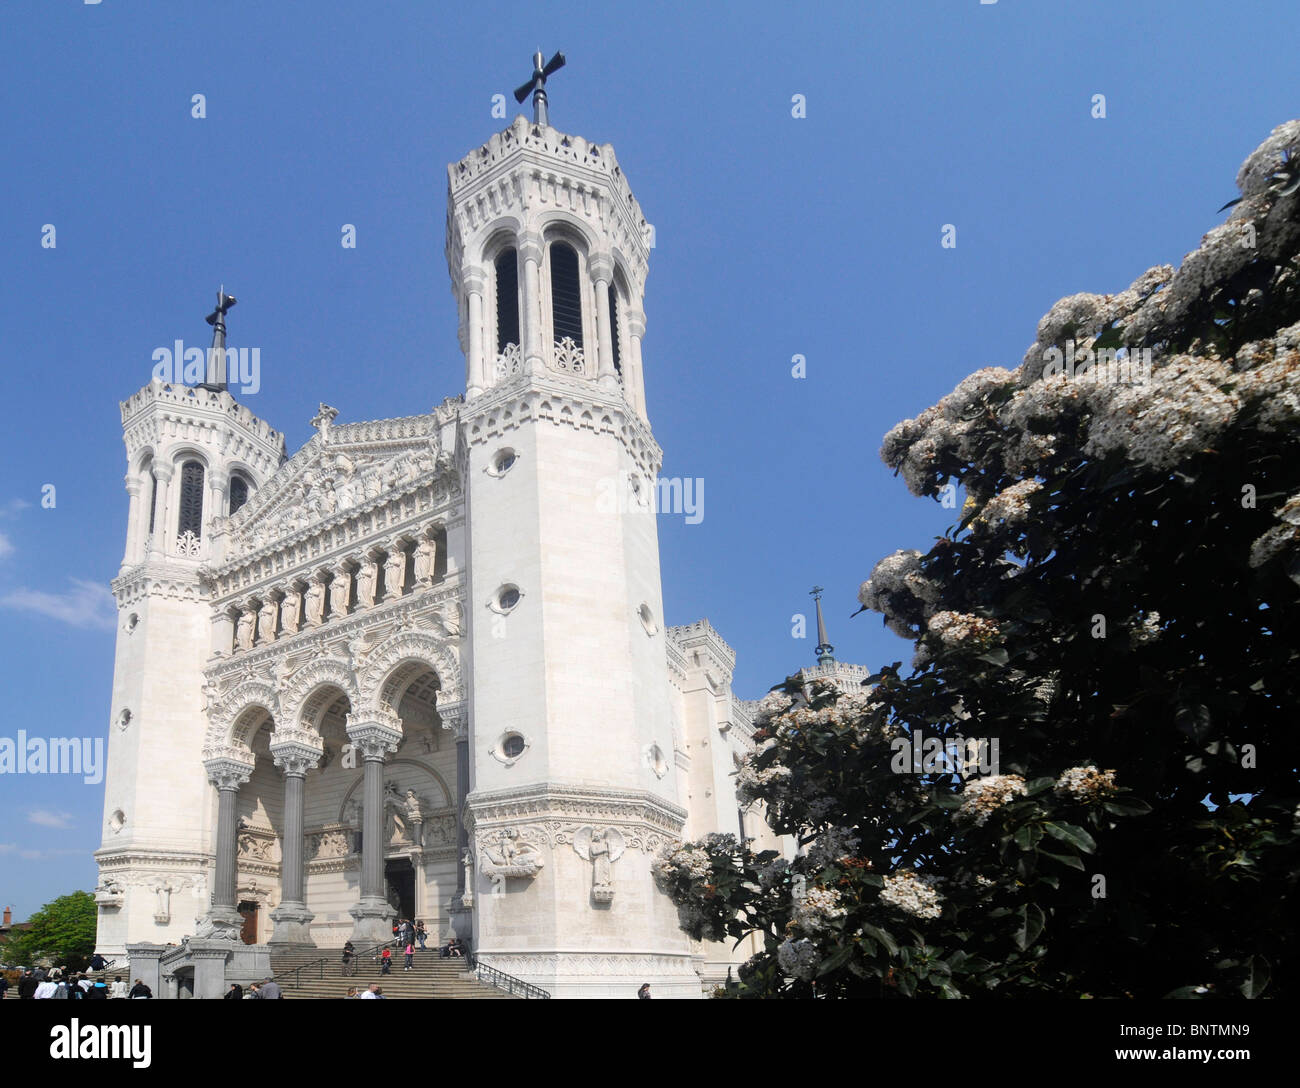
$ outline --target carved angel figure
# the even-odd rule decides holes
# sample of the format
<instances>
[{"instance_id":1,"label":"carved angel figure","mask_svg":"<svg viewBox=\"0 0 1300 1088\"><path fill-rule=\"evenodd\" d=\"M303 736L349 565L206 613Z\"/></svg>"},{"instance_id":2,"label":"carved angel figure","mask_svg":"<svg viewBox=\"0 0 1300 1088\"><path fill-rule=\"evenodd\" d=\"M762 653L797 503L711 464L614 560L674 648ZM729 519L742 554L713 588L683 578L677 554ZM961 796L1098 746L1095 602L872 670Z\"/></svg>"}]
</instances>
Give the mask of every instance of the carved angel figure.
<instances>
[{"instance_id":1,"label":"carved angel figure","mask_svg":"<svg viewBox=\"0 0 1300 1088\"><path fill-rule=\"evenodd\" d=\"M613 896L612 864L625 852L626 843L622 835L616 828L595 829L585 825L574 834L574 850L584 859L593 863L593 898L600 902L609 902Z\"/></svg>"},{"instance_id":2,"label":"carved angel figure","mask_svg":"<svg viewBox=\"0 0 1300 1088\"><path fill-rule=\"evenodd\" d=\"M544 864L541 852L534 846L521 838L517 829L510 827L499 832L495 842L483 841L480 846L480 871L491 880L498 892L504 890L505 878L532 878Z\"/></svg>"}]
</instances>

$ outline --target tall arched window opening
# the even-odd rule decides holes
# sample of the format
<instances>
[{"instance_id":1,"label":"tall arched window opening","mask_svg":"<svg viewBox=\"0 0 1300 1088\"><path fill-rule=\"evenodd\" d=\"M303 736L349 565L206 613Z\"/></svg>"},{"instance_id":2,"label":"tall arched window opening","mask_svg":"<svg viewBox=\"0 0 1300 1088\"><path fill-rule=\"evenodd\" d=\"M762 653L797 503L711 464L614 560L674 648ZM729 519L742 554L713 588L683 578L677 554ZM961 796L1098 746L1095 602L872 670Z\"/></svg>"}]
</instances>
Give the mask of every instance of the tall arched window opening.
<instances>
[{"instance_id":1,"label":"tall arched window opening","mask_svg":"<svg viewBox=\"0 0 1300 1088\"><path fill-rule=\"evenodd\" d=\"M204 471L203 465L196 461L187 461L182 467L178 529L178 536L183 536L187 531L193 533L196 538L201 538L203 505Z\"/></svg>"},{"instance_id":2,"label":"tall arched window opening","mask_svg":"<svg viewBox=\"0 0 1300 1088\"><path fill-rule=\"evenodd\" d=\"M610 334L614 370L621 375L621 363L619 323L618 292L612 283L608 287L608 300L610 319Z\"/></svg>"},{"instance_id":3,"label":"tall arched window opening","mask_svg":"<svg viewBox=\"0 0 1300 1088\"><path fill-rule=\"evenodd\" d=\"M249 495L248 483L240 476L232 475L230 480L229 491L229 514L232 515L236 512L247 502Z\"/></svg>"},{"instance_id":4,"label":"tall arched window opening","mask_svg":"<svg viewBox=\"0 0 1300 1088\"><path fill-rule=\"evenodd\" d=\"M496 289L497 353L504 354L508 345L520 345L520 327L518 293L518 269L516 251L508 248L497 256L494 262Z\"/></svg>"},{"instance_id":5,"label":"tall arched window opening","mask_svg":"<svg viewBox=\"0 0 1300 1088\"><path fill-rule=\"evenodd\" d=\"M562 242L556 242L550 246L550 278L554 340L558 343L569 337L580 350L583 346L583 328L578 256L572 247Z\"/></svg>"},{"instance_id":6,"label":"tall arched window opening","mask_svg":"<svg viewBox=\"0 0 1300 1088\"><path fill-rule=\"evenodd\" d=\"M149 514L148 531L151 536L155 530L156 507L157 503L158 484L157 479L154 473L152 463L148 467L148 472L151 486Z\"/></svg>"}]
</instances>

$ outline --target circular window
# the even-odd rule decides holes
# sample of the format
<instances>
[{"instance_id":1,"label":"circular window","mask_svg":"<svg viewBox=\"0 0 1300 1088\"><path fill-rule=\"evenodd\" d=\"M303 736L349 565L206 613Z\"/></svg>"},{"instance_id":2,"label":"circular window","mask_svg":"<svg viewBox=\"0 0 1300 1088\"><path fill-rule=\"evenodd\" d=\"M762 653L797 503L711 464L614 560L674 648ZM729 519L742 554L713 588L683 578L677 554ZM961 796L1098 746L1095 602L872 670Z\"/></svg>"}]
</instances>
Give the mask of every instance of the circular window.
<instances>
[{"instance_id":1,"label":"circular window","mask_svg":"<svg viewBox=\"0 0 1300 1088\"><path fill-rule=\"evenodd\" d=\"M646 764L658 778L663 778L668 772L669 766L663 750L656 744L651 744L645 751Z\"/></svg>"},{"instance_id":2,"label":"circular window","mask_svg":"<svg viewBox=\"0 0 1300 1088\"><path fill-rule=\"evenodd\" d=\"M493 456L490 464L486 470L490 476L500 477L510 470L517 461L519 454L513 449L508 447L497 451Z\"/></svg>"},{"instance_id":3,"label":"circular window","mask_svg":"<svg viewBox=\"0 0 1300 1088\"><path fill-rule=\"evenodd\" d=\"M522 597L522 593L515 584L505 584L500 587L494 597L489 603L489 607L500 614L509 613L517 607Z\"/></svg>"},{"instance_id":4,"label":"circular window","mask_svg":"<svg viewBox=\"0 0 1300 1088\"><path fill-rule=\"evenodd\" d=\"M520 733L515 731L511 731L503 734L490 750L490 754L498 761L508 767L513 765L524 753L530 745L528 739Z\"/></svg>"},{"instance_id":5,"label":"circular window","mask_svg":"<svg viewBox=\"0 0 1300 1088\"><path fill-rule=\"evenodd\" d=\"M652 636L656 634L658 630L653 613L647 603L643 603L638 610L638 616L642 624L648 635Z\"/></svg>"},{"instance_id":6,"label":"circular window","mask_svg":"<svg viewBox=\"0 0 1300 1088\"><path fill-rule=\"evenodd\" d=\"M120 809L116 809L111 815L108 821L108 825L111 831L115 833L119 833L125 825L126 819L124 812Z\"/></svg>"}]
</instances>

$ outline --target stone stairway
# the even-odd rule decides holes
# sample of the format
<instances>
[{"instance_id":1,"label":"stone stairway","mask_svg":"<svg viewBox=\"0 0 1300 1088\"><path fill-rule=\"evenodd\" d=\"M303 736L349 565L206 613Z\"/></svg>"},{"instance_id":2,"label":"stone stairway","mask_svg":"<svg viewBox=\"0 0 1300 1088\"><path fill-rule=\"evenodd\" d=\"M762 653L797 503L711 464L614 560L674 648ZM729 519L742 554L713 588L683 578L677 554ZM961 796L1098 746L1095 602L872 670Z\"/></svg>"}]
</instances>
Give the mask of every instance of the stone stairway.
<instances>
[{"instance_id":1,"label":"stone stairway","mask_svg":"<svg viewBox=\"0 0 1300 1088\"><path fill-rule=\"evenodd\" d=\"M373 956L365 956L356 963L356 975L341 975L341 950L315 948L272 953L272 971L281 987L285 999L339 999L344 997L349 987L356 986L362 992L374 981L381 986L387 999L510 999L511 995L482 983L467 970L466 960L459 958L442 959L432 948L415 952L413 968L409 971L403 970L401 953L394 953L391 975L383 976ZM322 971L320 966L306 966L326 956ZM295 979L293 969L304 967Z\"/></svg>"}]
</instances>

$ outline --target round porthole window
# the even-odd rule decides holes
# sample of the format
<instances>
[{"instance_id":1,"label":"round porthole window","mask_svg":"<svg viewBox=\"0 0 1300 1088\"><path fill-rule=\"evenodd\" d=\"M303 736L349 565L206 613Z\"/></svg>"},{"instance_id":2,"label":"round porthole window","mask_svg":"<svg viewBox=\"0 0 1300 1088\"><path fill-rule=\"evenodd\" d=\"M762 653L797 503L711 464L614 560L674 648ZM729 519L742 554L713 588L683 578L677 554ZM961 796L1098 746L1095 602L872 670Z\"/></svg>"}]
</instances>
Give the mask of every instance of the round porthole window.
<instances>
[{"instance_id":1,"label":"round porthole window","mask_svg":"<svg viewBox=\"0 0 1300 1088\"><path fill-rule=\"evenodd\" d=\"M522 734L515 731L508 731L502 735L490 750L491 756L507 767L511 766L523 755L530 745L529 740Z\"/></svg>"},{"instance_id":2,"label":"round porthole window","mask_svg":"<svg viewBox=\"0 0 1300 1088\"><path fill-rule=\"evenodd\" d=\"M652 611L647 603L643 603L638 610L639 618L647 634L653 636L659 631Z\"/></svg>"},{"instance_id":3,"label":"round porthole window","mask_svg":"<svg viewBox=\"0 0 1300 1088\"><path fill-rule=\"evenodd\" d=\"M518 605L520 598L519 590L513 586L505 586L499 592L497 598L497 603L500 610L504 612L512 610Z\"/></svg>"},{"instance_id":4,"label":"round porthole window","mask_svg":"<svg viewBox=\"0 0 1300 1088\"><path fill-rule=\"evenodd\" d=\"M496 451L487 470L488 474L495 477L500 477L510 470L518 460L519 454L513 449L509 447Z\"/></svg>"}]
</instances>

